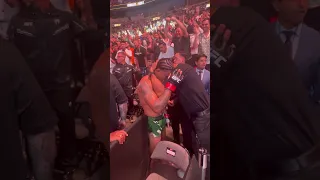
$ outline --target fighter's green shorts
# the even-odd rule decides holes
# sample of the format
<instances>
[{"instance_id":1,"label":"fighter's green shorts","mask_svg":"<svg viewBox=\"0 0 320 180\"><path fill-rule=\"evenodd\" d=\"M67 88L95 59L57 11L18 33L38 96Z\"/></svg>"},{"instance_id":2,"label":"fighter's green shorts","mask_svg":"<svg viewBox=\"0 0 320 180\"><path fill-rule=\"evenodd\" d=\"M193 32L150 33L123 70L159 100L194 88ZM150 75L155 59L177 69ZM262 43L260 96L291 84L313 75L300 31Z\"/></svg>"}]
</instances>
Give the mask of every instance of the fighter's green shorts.
<instances>
[{"instance_id":1,"label":"fighter's green shorts","mask_svg":"<svg viewBox=\"0 0 320 180\"><path fill-rule=\"evenodd\" d=\"M163 115L156 117L148 117L148 127L149 131L154 137L158 137L160 136L162 131L166 124L166 120Z\"/></svg>"}]
</instances>

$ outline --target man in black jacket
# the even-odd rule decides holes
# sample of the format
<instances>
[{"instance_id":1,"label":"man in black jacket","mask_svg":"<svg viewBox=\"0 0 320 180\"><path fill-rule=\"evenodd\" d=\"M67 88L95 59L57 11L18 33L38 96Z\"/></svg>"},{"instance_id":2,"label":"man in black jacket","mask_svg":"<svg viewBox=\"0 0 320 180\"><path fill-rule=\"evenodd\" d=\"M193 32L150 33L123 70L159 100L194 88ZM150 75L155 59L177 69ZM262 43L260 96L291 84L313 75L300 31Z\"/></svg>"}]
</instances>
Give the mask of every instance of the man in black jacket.
<instances>
[{"instance_id":1,"label":"man in black jacket","mask_svg":"<svg viewBox=\"0 0 320 180\"><path fill-rule=\"evenodd\" d=\"M4 179L17 180L25 180L27 175L28 168L22 153L22 146L20 136L20 131L27 141L27 149L28 157L31 161L32 169L36 179L41 180L53 180L52 174L54 160L56 153L56 149L54 128L58 120L35 78L19 52L12 44L0 39L0 49L1 61L0 70L1 74L0 79L1 88L0 99L0 115L1 123L0 137L2 145L0 152L0 158L3 165L0 171L1 175Z\"/></svg>"},{"instance_id":2,"label":"man in black jacket","mask_svg":"<svg viewBox=\"0 0 320 180\"><path fill-rule=\"evenodd\" d=\"M307 180L320 178L319 138L320 128L319 114L314 105L309 99L308 94L302 83L294 63L286 53L285 48L266 21L256 13L247 8L227 7L219 7L211 17L212 32L211 47L212 88L214 121L214 150L212 154L216 164L215 175L223 179L236 178L242 177L246 179L288 179L292 180L299 179Z\"/></svg>"},{"instance_id":3,"label":"man in black jacket","mask_svg":"<svg viewBox=\"0 0 320 180\"><path fill-rule=\"evenodd\" d=\"M113 69L113 73L112 74L116 77L125 93L127 95L128 101L128 105L129 113L132 113L133 107L133 73L134 69L132 65L127 64L125 61L126 55L124 52L120 51L119 50L117 57L117 63Z\"/></svg>"},{"instance_id":4,"label":"man in black jacket","mask_svg":"<svg viewBox=\"0 0 320 180\"><path fill-rule=\"evenodd\" d=\"M74 36L85 30L84 26L74 17L70 13L61 11L53 7L49 0L34 0L27 6L22 6L19 13L12 18L8 31L8 36L18 48L28 64L49 101L56 113L59 119L59 128L61 140L58 155L58 165L72 164L76 153L75 128L75 121L74 121L71 107L73 96L71 86L71 81L72 71L70 46Z\"/></svg>"}]
</instances>

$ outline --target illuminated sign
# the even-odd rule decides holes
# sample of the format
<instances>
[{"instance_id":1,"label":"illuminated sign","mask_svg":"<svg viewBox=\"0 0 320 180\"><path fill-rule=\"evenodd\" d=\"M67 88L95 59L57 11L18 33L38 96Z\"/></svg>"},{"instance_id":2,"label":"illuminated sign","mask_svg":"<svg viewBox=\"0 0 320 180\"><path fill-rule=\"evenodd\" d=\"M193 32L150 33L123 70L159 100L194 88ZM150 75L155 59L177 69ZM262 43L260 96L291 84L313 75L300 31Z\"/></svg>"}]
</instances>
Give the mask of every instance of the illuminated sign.
<instances>
[{"instance_id":1,"label":"illuminated sign","mask_svg":"<svg viewBox=\"0 0 320 180\"><path fill-rule=\"evenodd\" d=\"M136 2L127 4L127 7L132 7L139 6L144 4L144 1L138 1L140 2Z\"/></svg>"},{"instance_id":2,"label":"illuminated sign","mask_svg":"<svg viewBox=\"0 0 320 180\"><path fill-rule=\"evenodd\" d=\"M160 17L155 17L151 19L153 20L152 21L160 20Z\"/></svg>"},{"instance_id":3,"label":"illuminated sign","mask_svg":"<svg viewBox=\"0 0 320 180\"><path fill-rule=\"evenodd\" d=\"M137 2L138 7L139 5L143 5L144 3L144 1L139 1L141 2Z\"/></svg>"},{"instance_id":4,"label":"illuminated sign","mask_svg":"<svg viewBox=\"0 0 320 180\"><path fill-rule=\"evenodd\" d=\"M120 27L122 25L120 24L114 24L114 27Z\"/></svg>"}]
</instances>

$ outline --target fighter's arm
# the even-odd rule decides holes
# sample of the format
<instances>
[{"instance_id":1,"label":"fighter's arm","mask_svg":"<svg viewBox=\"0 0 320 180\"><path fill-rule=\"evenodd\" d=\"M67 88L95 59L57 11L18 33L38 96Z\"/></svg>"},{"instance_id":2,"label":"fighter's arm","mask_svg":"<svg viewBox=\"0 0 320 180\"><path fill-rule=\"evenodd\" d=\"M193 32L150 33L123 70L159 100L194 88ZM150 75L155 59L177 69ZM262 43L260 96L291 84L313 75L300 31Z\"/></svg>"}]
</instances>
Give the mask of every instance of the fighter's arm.
<instances>
[{"instance_id":1,"label":"fighter's arm","mask_svg":"<svg viewBox=\"0 0 320 180\"><path fill-rule=\"evenodd\" d=\"M171 91L167 89L165 89L163 93L158 97L154 91L150 88L146 82L142 82L140 85L141 94L142 98L144 98L145 101L153 111L160 114L161 113L162 113L165 108L166 107L171 95Z\"/></svg>"},{"instance_id":2,"label":"fighter's arm","mask_svg":"<svg viewBox=\"0 0 320 180\"><path fill-rule=\"evenodd\" d=\"M161 81L156 78L153 78L156 76L153 76L152 79L151 83L152 83L153 90L157 96L158 97L159 97L163 94L165 89L164 86Z\"/></svg>"}]
</instances>

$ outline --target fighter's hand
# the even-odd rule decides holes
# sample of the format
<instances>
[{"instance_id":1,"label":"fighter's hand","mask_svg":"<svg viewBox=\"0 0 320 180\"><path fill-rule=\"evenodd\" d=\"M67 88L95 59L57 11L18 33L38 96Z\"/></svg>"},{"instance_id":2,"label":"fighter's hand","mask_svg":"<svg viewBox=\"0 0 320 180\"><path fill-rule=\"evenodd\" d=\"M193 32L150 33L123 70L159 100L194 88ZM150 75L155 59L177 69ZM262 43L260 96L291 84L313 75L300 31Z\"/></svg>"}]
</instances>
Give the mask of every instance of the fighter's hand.
<instances>
[{"instance_id":1,"label":"fighter's hand","mask_svg":"<svg viewBox=\"0 0 320 180\"><path fill-rule=\"evenodd\" d=\"M117 141L119 141L119 144L123 144L125 141L127 136L128 136L127 132L126 132L123 130L120 130L110 133L110 142Z\"/></svg>"},{"instance_id":2,"label":"fighter's hand","mask_svg":"<svg viewBox=\"0 0 320 180\"><path fill-rule=\"evenodd\" d=\"M172 91L173 92L175 92L176 88L182 81L184 77L183 78L182 71L180 69L176 69L169 75L168 80L167 84L166 82L165 88L166 88Z\"/></svg>"},{"instance_id":3,"label":"fighter's hand","mask_svg":"<svg viewBox=\"0 0 320 180\"><path fill-rule=\"evenodd\" d=\"M210 57L213 61L216 66L221 67L222 60L224 62L226 62L232 57L234 53L235 46L234 44L230 44L229 42L231 35L231 30L227 28L224 24L220 24L217 28L215 25L211 25L211 29L213 30L213 36L211 39L211 53Z\"/></svg>"}]
</instances>

